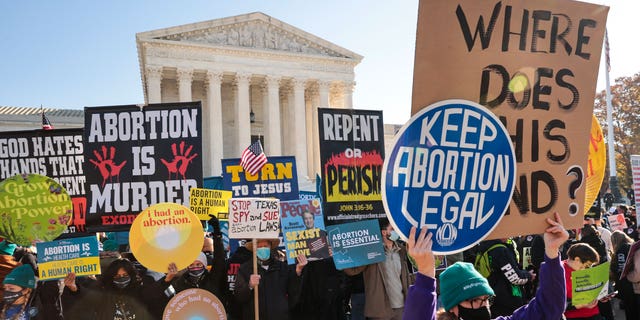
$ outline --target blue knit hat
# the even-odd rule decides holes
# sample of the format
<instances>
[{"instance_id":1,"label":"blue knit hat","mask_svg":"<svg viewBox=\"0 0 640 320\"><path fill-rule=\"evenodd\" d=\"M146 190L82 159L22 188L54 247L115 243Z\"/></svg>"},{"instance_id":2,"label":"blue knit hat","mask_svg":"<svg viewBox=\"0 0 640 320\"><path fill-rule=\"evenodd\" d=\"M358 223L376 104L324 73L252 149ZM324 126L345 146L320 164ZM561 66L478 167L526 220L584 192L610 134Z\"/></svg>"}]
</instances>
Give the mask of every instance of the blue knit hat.
<instances>
[{"instance_id":1,"label":"blue knit hat","mask_svg":"<svg viewBox=\"0 0 640 320\"><path fill-rule=\"evenodd\" d=\"M31 266L27 265L20 265L12 270L4 279L3 284L11 284L19 286L23 288L31 288L31 289L35 288L36 278L35 280L35 275Z\"/></svg>"},{"instance_id":2,"label":"blue knit hat","mask_svg":"<svg viewBox=\"0 0 640 320\"><path fill-rule=\"evenodd\" d=\"M494 291L490 286L486 278L476 271L472 264L463 262L458 262L445 269L439 276L440 284L440 298L445 310L448 311L461 302L469 299L485 295L494 295Z\"/></svg>"},{"instance_id":3,"label":"blue knit hat","mask_svg":"<svg viewBox=\"0 0 640 320\"><path fill-rule=\"evenodd\" d=\"M14 252L17 246L16 244L10 243L5 240L4 239L1 243L0 241L0 254L7 255L13 255Z\"/></svg>"}]
</instances>

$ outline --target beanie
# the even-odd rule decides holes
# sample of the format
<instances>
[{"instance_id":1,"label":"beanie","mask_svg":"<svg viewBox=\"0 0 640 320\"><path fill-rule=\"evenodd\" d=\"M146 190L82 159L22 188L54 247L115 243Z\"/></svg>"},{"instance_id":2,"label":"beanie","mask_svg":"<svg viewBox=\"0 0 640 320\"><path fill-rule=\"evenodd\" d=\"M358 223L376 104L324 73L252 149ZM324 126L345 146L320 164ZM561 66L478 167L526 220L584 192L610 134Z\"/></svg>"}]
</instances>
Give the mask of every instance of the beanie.
<instances>
[{"instance_id":1,"label":"beanie","mask_svg":"<svg viewBox=\"0 0 640 320\"><path fill-rule=\"evenodd\" d=\"M205 267L208 265L206 255L202 252L201 251L196 259L196 261L200 261Z\"/></svg>"},{"instance_id":2,"label":"beanie","mask_svg":"<svg viewBox=\"0 0 640 320\"><path fill-rule=\"evenodd\" d=\"M485 295L495 295L487 280L480 273L476 271L472 264L463 262L458 262L445 269L439 276L440 284L440 299L446 312L463 301L469 299Z\"/></svg>"},{"instance_id":3,"label":"beanie","mask_svg":"<svg viewBox=\"0 0 640 320\"><path fill-rule=\"evenodd\" d=\"M116 241L112 240L105 240L103 243L103 251L118 251L119 246L118 245Z\"/></svg>"},{"instance_id":4,"label":"beanie","mask_svg":"<svg viewBox=\"0 0 640 320\"><path fill-rule=\"evenodd\" d=\"M16 244L10 243L8 241L4 240L1 242L0 243L0 254L7 255L13 255L14 252L17 246Z\"/></svg>"},{"instance_id":5,"label":"beanie","mask_svg":"<svg viewBox=\"0 0 640 320\"><path fill-rule=\"evenodd\" d=\"M23 288L31 288L31 289L35 288L36 278L35 280L35 275L31 266L27 265L20 265L12 270L4 279L3 284L11 284L19 286Z\"/></svg>"}]
</instances>

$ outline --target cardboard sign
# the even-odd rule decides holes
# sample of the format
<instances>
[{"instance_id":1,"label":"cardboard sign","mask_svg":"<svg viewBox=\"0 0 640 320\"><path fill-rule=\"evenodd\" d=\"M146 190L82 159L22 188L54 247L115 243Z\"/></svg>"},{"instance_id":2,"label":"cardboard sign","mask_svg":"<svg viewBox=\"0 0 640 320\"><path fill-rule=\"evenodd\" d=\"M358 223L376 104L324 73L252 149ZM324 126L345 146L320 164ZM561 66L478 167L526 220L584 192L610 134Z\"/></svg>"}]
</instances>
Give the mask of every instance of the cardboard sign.
<instances>
[{"instance_id":1,"label":"cardboard sign","mask_svg":"<svg viewBox=\"0 0 640 320\"><path fill-rule=\"evenodd\" d=\"M585 183L588 167L588 140L599 64L608 8L594 4L565 0L542 0L538 1L516 0L502 1L476 0L424 1L419 4L413 88L412 115L438 101L449 99L466 99L485 106L498 116L508 131L515 149L518 167L517 183L509 210L502 221L489 238L503 238L515 235L539 233L547 227L545 220L556 212L561 213L566 228L576 228L582 225Z\"/></svg>"},{"instance_id":2,"label":"cardboard sign","mask_svg":"<svg viewBox=\"0 0 640 320\"><path fill-rule=\"evenodd\" d=\"M305 255L309 261L321 260L329 257L329 248L323 218L322 210L319 199L306 200L286 201L280 202L280 207L282 228L287 254L287 259L289 264L296 264L296 257L300 254Z\"/></svg>"},{"instance_id":3,"label":"cardboard sign","mask_svg":"<svg viewBox=\"0 0 640 320\"><path fill-rule=\"evenodd\" d=\"M575 306L580 305L588 304L603 297L608 293L609 281L609 274L610 262L606 262L597 266L581 270L576 270L571 273L572 289L572 293L571 304Z\"/></svg>"},{"instance_id":4,"label":"cardboard sign","mask_svg":"<svg viewBox=\"0 0 640 320\"><path fill-rule=\"evenodd\" d=\"M405 242L412 226L420 227L427 226L434 234L432 251L437 254L448 254L462 251L477 244L495 228L509 206L514 188L516 175L515 157L508 133L494 114L479 104L462 100L446 100L429 106L413 116L398 133L390 153L384 164L382 182L383 201L391 223Z\"/></svg>"},{"instance_id":5,"label":"cardboard sign","mask_svg":"<svg viewBox=\"0 0 640 320\"><path fill-rule=\"evenodd\" d=\"M385 217L381 193L381 183L382 167L384 156L384 133L382 111L355 110L318 108L319 135L320 139L321 181L322 198L325 215L325 223L329 225L365 219L377 219Z\"/></svg>"},{"instance_id":6,"label":"cardboard sign","mask_svg":"<svg viewBox=\"0 0 640 320\"><path fill-rule=\"evenodd\" d=\"M176 263L178 270L184 269L193 262L201 251L204 239L204 233L200 222L196 215L186 207L173 203L161 203L149 207L136 217L131 226L129 237L129 242L131 250L141 264L149 269L160 272L166 272L168 265L172 262Z\"/></svg>"},{"instance_id":7,"label":"cardboard sign","mask_svg":"<svg viewBox=\"0 0 640 320\"><path fill-rule=\"evenodd\" d=\"M172 103L148 105L143 108L138 106L86 107L85 112L84 150L88 200L87 229L92 232L127 231L138 214L149 206L158 203L169 202L189 206L189 189L202 186L202 113L200 101L188 103Z\"/></svg>"},{"instance_id":8,"label":"cardboard sign","mask_svg":"<svg viewBox=\"0 0 640 320\"><path fill-rule=\"evenodd\" d=\"M617 230L623 232L628 227L625 219L624 214L617 214L615 215L611 215L607 217L608 223L609 221L610 229L611 231L615 231Z\"/></svg>"},{"instance_id":9,"label":"cardboard sign","mask_svg":"<svg viewBox=\"0 0 640 320\"><path fill-rule=\"evenodd\" d=\"M280 204L278 199L256 198L233 198L229 200L229 239L253 238L260 239L269 239L278 238L280 231Z\"/></svg>"},{"instance_id":10,"label":"cardboard sign","mask_svg":"<svg viewBox=\"0 0 640 320\"><path fill-rule=\"evenodd\" d=\"M203 319L214 320L227 320L226 313L224 306L218 298L207 290L201 289L187 289L179 293L170 300L165 308L162 319L165 320Z\"/></svg>"},{"instance_id":11,"label":"cardboard sign","mask_svg":"<svg viewBox=\"0 0 640 320\"><path fill-rule=\"evenodd\" d=\"M232 192L221 190L213 190L201 188L192 188L190 191L190 210L196 214L201 221L208 221L210 218L209 214L213 214L219 219L228 219L228 201L232 196Z\"/></svg>"},{"instance_id":12,"label":"cardboard sign","mask_svg":"<svg viewBox=\"0 0 640 320\"><path fill-rule=\"evenodd\" d=\"M36 246L38 253L37 257L38 265L39 280L48 280L65 278L67 274L72 272L79 276L97 275L101 273L98 242L96 236L87 237L67 239L49 242L37 243Z\"/></svg>"},{"instance_id":13,"label":"cardboard sign","mask_svg":"<svg viewBox=\"0 0 640 320\"><path fill-rule=\"evenodd\" d=\"M379 225L377 220L364 220L364 221L328 226L327 228L328 238L333 251L333 257L336 269L341 270L380 262L385 260L384 249Z\"/></svg>"},{"instance_id":14,"label":"cardboard sign","mask_svg":"<svg viewBox=\"0 0 640 320\"><path fill-rule=\"evenodd\" d=\"M592 118L589 146L588 164L586 174L586 190L584 207L584 213L586 214L593 204L597 197L601 189L607 163L606 158L607 151L604 140L602 129L594 114Z\"/></svg>"},{"instance_id":15,"label":"cardboard sign","mask_svg":"<svg viewBox=\"0 0 640 320\"><path fill-rule=\"evenodd\" d=\"M295 157L289 156L273 156L268 158L268 162L262 168L258 174L252 175L244 171L238 158L222 160L224 189L229 190L233 192L233 197L273 197L282 200L294 200L298 199L298 181Z\"/></svg>"},{"instance_id":16,"label":"cardboard sign","mask_svg":"<svg viewBox=\"0 0 640 320\"><path fill-rule=\"evenodd\" d=\"M35 242L53 241L65 231L72 218L73 206L68 193L59 183L48 177L36 174L26 174L11 177L0 182L0 236L20 246L30 246Z\"/></svg>"}]
</instances>

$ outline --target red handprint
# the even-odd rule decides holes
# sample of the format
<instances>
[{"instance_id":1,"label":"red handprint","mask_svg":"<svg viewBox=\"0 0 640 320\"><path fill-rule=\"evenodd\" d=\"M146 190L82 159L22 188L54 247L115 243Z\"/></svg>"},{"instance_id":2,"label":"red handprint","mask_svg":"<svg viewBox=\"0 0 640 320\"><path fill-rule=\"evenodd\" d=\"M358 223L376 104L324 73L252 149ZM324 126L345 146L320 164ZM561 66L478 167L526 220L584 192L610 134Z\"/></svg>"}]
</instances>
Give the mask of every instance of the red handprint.
<instances>
[{"instance_id":1,"label":"red handprint","mask_svg":"<svg viewBox=\"0 0 640 320\"><path fill-rule=\"evenodd\" d=\"M97 160L91 159L88 160L92 163L98 168L103 179L102 187L104 187L107 180L112 177L116 177L119 181L119 175L122 168L123 168L127 161L125 160L118 165L114 163L115 153L116 148L112 146L109 149L109 154L107 154L107 146L101 146L102 154L99 153L98 150L92 150Z\"/></svg>"},{"instance_id":2,"label":"red handprint","mask_svg":"<svg viewBox=\"0 0 640 320\"><path fill-rule=\"evenodd\" d=\"M190 156L193 146L189 146L185 151L185 143L183 140L180 144L180 151L178 154L176 147L176 143L171 144L172 151L174 158L170 163L164 159L160 159L162 163L166 166L169 174L169 179L171 179L171 174L175 173L177 178L179 173L183 180L187 180L185 175L188 166L191 161L199 155L196 153Z\"/></svg>"}]
</instances>

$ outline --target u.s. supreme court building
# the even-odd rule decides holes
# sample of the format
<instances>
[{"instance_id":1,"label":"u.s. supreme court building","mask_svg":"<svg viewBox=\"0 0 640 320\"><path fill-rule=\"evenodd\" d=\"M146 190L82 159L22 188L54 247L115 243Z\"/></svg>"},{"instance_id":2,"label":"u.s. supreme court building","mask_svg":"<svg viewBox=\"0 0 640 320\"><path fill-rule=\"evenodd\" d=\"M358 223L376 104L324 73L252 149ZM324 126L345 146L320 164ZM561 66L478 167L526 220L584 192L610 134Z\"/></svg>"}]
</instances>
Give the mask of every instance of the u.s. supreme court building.
<instances>
[{"instance_id":1,"label":"u.s. supreme court building","mask_svg":"<svg viewBox=\"0 0 640 320\"><path fill-rule=\"evenodd\" d=\"M257 138L263 139L266 156L293 155L296 159L300 184L309 184L320 170L316 107L353 108L352 98L355 85L354 69L364 57L358 54L262 13L257 12L241 15L138 33L136 39L145 104L173 102L202 101L203 111L203 176L221 176L221 159L239 157L242 150ZM5 131L41 128L40 107L0 107L0 130ZM45 108L46 114L56 128L83 127L83 110L64 110ZM385 125L385 140L388 145L399 126Z\"/></svg>"}]
</instances>

